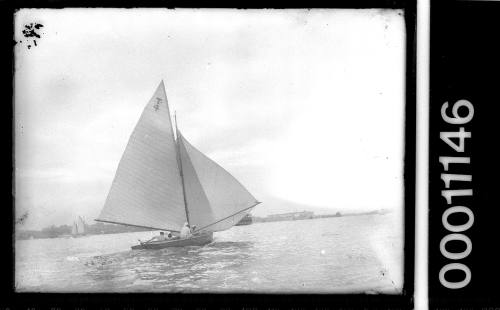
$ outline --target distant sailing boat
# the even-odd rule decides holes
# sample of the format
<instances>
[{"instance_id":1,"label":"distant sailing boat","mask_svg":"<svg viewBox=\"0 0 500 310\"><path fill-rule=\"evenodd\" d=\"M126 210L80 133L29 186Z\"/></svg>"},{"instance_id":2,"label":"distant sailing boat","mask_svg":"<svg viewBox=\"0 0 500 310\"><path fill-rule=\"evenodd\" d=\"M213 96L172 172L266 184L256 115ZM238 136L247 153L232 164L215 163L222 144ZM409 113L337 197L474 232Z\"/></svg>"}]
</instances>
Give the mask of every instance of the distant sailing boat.
<instances>
[{"instance_id":1,"label":"distant sailing boat","mask_svg":"<svg viewBox=\"0 0 500 310\"><path fill-rule=\"evenodd\" d=\"M85 223L82 217L78 215L78 219L73 223L71 234L73 237L77 237L82 236L86 234L85 225Z\"/></svg>"},{"instance_id":2,"label":"distant sailing boat","mask_svg":"<svg viewBox=\"0 0 500 310\"><path fill-rule=\"evenodd\" d=\"M176 138L172 125L163 80L146 106L129 140L118 167L104 206L97 221L169 231L178 233L185 222L196 227L191 238L141 243L131 249L143 249L206 244L213 241L213 232L226 230L237 224L254 207L260 203L229 173L190 144L176 127Z\"/></svg>"}]
</instances>

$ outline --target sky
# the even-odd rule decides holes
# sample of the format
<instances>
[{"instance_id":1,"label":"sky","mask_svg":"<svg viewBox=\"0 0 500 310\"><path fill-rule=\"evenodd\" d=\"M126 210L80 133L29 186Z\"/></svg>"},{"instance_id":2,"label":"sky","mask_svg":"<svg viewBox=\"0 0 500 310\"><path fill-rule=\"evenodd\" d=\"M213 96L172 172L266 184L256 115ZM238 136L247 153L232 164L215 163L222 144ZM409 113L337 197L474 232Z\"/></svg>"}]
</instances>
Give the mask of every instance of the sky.
<instances>
[{"instance_id":1,"label":"sky","mask_svg":"<svg viewBox=\"0 0 500 310\"><path fill-rule=\"evenodd\" d=\"M258 216L310 208L323 212L359 212L384 208L399 211L403 209L405 38L403 12L398 10L310 10L132 9L65 9L59 10L28 9L18 11L15 17L15 96L14 100L15 156L15 206L17 216L29 213L22 229L40 229L49 225L70 224L79 214L91 222L100 212L129 137L144 107L160 82L164 81L171 112L176 111L179 128L192 144L231 173L262 203L251 213ZM24 24L42 23L35 46L32 39L21 36Z\"/></svg>"}]
</instances>

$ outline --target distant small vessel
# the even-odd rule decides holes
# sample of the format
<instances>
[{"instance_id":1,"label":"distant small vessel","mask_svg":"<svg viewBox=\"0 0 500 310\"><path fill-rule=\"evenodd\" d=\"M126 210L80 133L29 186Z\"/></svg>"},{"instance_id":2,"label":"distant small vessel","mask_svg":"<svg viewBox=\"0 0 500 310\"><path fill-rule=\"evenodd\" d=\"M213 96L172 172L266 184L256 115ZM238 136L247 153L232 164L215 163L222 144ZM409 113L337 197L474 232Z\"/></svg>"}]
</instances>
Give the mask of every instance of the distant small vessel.
<instances>
[{"instance_id":1,"label":"distant small vessel","mask_svg":"<svg viewBox=\"0 0 500 310\"><path fill-rule=\"evenodd\" d=\"M253 223L253 220L250 214L247 214L245 217L240 220L241 221L237 223L236 226L249 225Z\"/></svg>"},{"instance_id":2,"label":"distant small vessel","mask_svg":"<svg viewBox=\"0 0 500 310\"><path fill-rule=\"evenodd\" d=\"M73 222L73 224L71 234L74 237L80 237L86 235L86 231L85 227L86 225L82 217L80 216L78 216L77 220Z\"/></svg>"},{"instance_id":3,"label":"distant small vessel","mask_svg":"<svg viewBox=\"0 0 500 310\"><path fill-rule=\"evenodd\" d=\"M147 242L132 247L132 249L153 249L206 244L213 241L213 232L226 230L237 224L254 207L260 203L228 172L189 143L177 128L174 134L163 80L146 106L129 140L118 167L104 206L96 221L169 231L178 236L181 226L186 222L192 227L196 226L191 237L183 239Z\"/></svg>"}]
</instances>

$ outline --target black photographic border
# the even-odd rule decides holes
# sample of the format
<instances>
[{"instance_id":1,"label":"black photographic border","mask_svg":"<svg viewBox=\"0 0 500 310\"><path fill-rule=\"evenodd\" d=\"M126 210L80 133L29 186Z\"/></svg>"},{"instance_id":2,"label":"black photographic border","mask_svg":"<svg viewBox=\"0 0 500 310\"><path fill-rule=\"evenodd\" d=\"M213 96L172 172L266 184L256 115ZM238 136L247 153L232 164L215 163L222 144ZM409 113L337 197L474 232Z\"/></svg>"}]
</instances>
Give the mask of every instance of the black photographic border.
<instances>
[{"instance_id":1,"label":"black photographic border","mask_svg":"<svg viewBox=\"0 0 500 310\"><path fill-rule=\"evenodd\" d=\"M500 100L498 89L498 72L500 72L500 49L497 38L500 31L500 1L431 0L430 12L430 58L429 139L429 179L428 292L430 309L444 308L449 309L500 309L500 300L498 280L500 276L500 259L498 255L498 222L500 211L498 207L499 175L498 152L496 146ZM444 227L441 216L452 206L466 206L472 211L474 218L472 226L464 231L451 232ZM451 263L460 263L470 268L471 280L465 287L453 289L447 288L439 280L439 274L443 267ZM466 257L455 259L446 258L441 252L440 244L444 237L452 233L461 233L471 240L471 252ZM452 116L451 107L459 100L468 100L474 108L473 118L465 124L449 124L441 117L441 108L446 101L450 104L446 114ZM471 175L471 181L451 181L449 189L469 189L473 191L471 196L455 196L449 204L443 197L441 191L446 189L441 177L441 173ZM455 151L440 139L440 132L458 132L460 127L471 134L470 138L465 139L463 152ZM439 156L468 157L471 164L450 164L447 172L439 161ZM446 251L460 253L466 248L463 243L451 241L445 244ZM451 271L445 275L445 279L460 282L465 276L461 271ZM452 225L464 224L467 219L463 216L454 220L452 214L448 219ZM458 114L464 117L467 109L462 107Z\"/></svg>"},{"instance_id":2,"label":"black photographic border","mask_svg":"<svg viewBox=\"0 0 500 310\"><path fill-rule=\"evenodd\" d=\"M3 188L3 197L5 201L1 210L2 225L0 225L2 242L5 246L3 265L12 267L4 269L3 276L0 282L0 309L77 309L121 309L125 310L142 309L146 310L173 309L239 309L243 310L272 309L357 309L361 308L380 309L413 309L415 250L415 223L416 91L416 0L376 0L372 1L360 0L324 2L315 0L300 4L281 1L266 2L262 1L216 2L206 3L199 1L170 1L164 2L148 0L142 1L112 1L26 0L28 1L4 2L0 3L0 17L4 56L2 63L4 105L2 115L5 119L1 123L4 146L10 146L10 151L4 151L6 157L3 176L9 179ZM127 8L142 7L195 8L208 7L227 8L234 7L242 9L249 8L356 8L404 9L406 40L405 128L404 167L404 281L402 295L368 294L217 294L105 293L92 294L84 293L18 293L14 292L14 213L14 198L13 194L14 168L13 109L14 111L13 92L14 57L13 52L14 41L13 15L16 10L22 8L63 8L66 7L92 7Z\"/></svg>"}]
</instances>

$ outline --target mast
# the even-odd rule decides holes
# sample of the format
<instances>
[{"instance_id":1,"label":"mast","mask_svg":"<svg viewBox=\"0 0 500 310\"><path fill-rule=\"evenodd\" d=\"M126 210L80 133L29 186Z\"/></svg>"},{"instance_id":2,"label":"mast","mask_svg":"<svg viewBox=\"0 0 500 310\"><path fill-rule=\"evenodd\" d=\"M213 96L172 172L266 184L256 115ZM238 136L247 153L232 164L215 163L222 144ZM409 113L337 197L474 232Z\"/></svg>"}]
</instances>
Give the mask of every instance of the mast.
<instances>
[{"instance_id":1,"label":"mast","mask_svg":"<svg viewBox=\"0 0 500 310\"><path fill-rule=\"evenodd\" d=\"M180 157L179 138L179 133L177 125L176 112L174 112L175 129L177 139L176 140L177 153L177 157L179 165L179 169L181 178L182 187L184 203L187 221L189 226L190 225L189 212L187 205L186 195L184 178L182 166L182 161Z\"/></svg>"}]
</instances>

